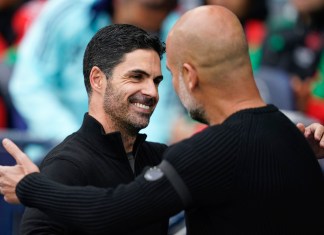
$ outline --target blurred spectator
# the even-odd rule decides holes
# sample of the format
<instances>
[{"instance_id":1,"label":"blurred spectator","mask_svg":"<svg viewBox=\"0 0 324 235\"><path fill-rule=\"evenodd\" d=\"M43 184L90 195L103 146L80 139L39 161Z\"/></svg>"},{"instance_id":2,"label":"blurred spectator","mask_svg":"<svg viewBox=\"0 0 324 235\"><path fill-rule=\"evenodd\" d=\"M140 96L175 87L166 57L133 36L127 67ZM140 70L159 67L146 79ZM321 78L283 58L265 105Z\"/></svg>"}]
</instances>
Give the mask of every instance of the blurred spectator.
<instances>
[{"instance_id":1,"label":"blurred spectator","mask_svg":"<svg viewBox=\"0 0 324 235\"><path fill-rule=\"evenodd\" d=\"M8 83L15 60L16 56L16 48L23 37L27 29L36 16L38 11L42 7L45 0L35 0L31 1L25 0L1 0L0 3L0 128L20 128L15 124L17 124L14 119L15 111L12 106L10 98L8 94Z\"/></svg>"},{"instance_id":2,"label":"blurred spectator","mask_svg":"<svg viewBox=\"0 0 324 235\"><path fill-rule=\"evenodd\" d=\"M16 60L16 50L19 44L32 22L37 16L45 1L46 0L0 0L0 126L1 130L24 129L26 126L16 111L12 104L10 96L8 92L8 83L11 76L12 70ZM19 234L19 225L23 208L22 206L12 206L5 203L2 196L0 198L0 235L12 235ZM0 152L0 162L3 164L10 165L14 164L11 158L1 149ZM14 137L19 132L10 132ZM26 139L25 143L29 142L32 139ZM9 132L5 132L9 135Z\"/></svg>"},{"instance_id":3,"label":"blurred spectator","mask_svg":"<svg viewBox=\"0 0 324 235\"><path fill-rule=\"evenodd\" d=\"M14 51L23 37L26 31L32 22L36 17L46 0L1 0L0 3L0 57L3 62L4 59L6 63L13 64L15 58Z\"/></svg>"},{"instance_id":4,"label":"blurred spectator","mask_svg":"<svg viewBox=\"0 0 324 235\"><path fill-rule=\"evenodd\" d=\"M2 61L7 52L8 48L9 48L14 45L19 41L20 36L17 29L14 25L14 20L13 20L16 16L16 14L19 9L27 0L1 0L0 3L0 57Z\"/></svg>"},{"instance_id":5,"label":"blurred spectator","mask_svg":"<svg viewBox=\"0 0 324 235\"><path fill-rule=\"evenodd\" d=\"M27 123L29 131L43 138L61 140L80 126L84 112L87 110L87 100L82 77L82 59L84 50L91 37L103 26L113 23L127 23L136 25L146 30L160 35L161 39L165 40L168 30L178 18L177 13L171 11L176 8L177 0L139 0L135 1L127 0L80 0L74 1L57 0L49 1L23 41L19 50L19 55L10 85L10 90L16 107ZM162 62L163 74L165 78L159 90L160 94L160 101L154 114L148 129L144 132L148 134L148 140L167 141L168 136L169 124L172 120L170 114L175 110L173 107L175 96L172 89L170 75L165 69L165 58Z\"/></svg>"},{"instance_id":6,"label":"blurred spectator","mask_svg":"<svg viewBox=\"0 0 324 235\"><path fill-rule=\"evenodd\" d=\"M263 69L267 70L267 76L270 78L266 81L272 89L268 89L271 94L268 98L280 108L282 108L300 111L323 122L324 122L324 83L323 79L324 71L323 48L324 38L324 0L290 0L297 12L297 17L295 22L289 22L283 21L282 25L278 28L272 29L265 41L261 63L262 69L261 73L266 74ZM280 95L281 100L275 101ZM265 77L258 74L256 77ZM273 76L276 74L281 74L281 76ZM281 82L282 86L277 85Z\"/></svg>"}]
</instances>

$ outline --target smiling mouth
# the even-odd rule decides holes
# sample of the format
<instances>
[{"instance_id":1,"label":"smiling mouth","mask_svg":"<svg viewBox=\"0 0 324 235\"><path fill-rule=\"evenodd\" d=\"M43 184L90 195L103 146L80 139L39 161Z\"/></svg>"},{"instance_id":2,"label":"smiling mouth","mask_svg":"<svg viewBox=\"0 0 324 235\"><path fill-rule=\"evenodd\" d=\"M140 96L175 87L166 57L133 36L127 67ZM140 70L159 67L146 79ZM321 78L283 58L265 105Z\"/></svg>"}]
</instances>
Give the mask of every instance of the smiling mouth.
<instances>
[{"instance_id":1,"label":"smiling mouth","mask_svg":"<svg viewBox=\"0 0 324 235\"><path fill-rule=\"evenodd\" d=\"M135 106L143 109L147 110L151 109L149 108L151 107L140 103L134 103Z\"/></svg>"}]
</instances>

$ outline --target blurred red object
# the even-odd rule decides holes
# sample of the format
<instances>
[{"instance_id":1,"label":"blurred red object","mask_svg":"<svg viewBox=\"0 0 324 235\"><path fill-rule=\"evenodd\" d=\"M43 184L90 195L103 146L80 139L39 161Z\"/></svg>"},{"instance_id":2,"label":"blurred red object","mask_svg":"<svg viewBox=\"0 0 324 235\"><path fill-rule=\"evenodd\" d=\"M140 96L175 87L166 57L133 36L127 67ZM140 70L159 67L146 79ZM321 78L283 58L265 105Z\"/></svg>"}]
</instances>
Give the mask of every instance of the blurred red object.
<instances>
[{"instance_id":1,"label":"blurred red object","mask_svg":"<svg viewBox=\"0 0 324 235\"><path fill-rule=\"evenodd\" d=\"M307 105L306 110L306 114L309 116L319 120L323 125L324 123L324 100L315 97L311 97L308 102Z\"/></svg>"},{"instance_id":2,"label":"blurred red object","mask_svg":"<svg viewBox=\"0 0 324 235\"><path fill-rule=\"evenodd\" d=\"M21 7L16 13L13 19L12 25L17 35L16 42L15 44L18 45L27 30L34 20L38 15L46 2L46 0L34 0L29 2L28 2Z\"/></svg>"},{"instance_id":3,"label":"blurred red object","mask_svg":"<svg viewBox=\"0 0 324 235\"><path fill-rule=\"evenodd\" d=\"M6 128L7 126L8 119L7 116L8 118L7 111L5 105L5 104L2 98L0 98L0 128Z\"/></svg>"},{"instance_id":4,"label":"blurred red object","mask_svg":"<svg viewBox=\"0 0 324 235\"><path fill-rule=\"evenodd\" d=\"M263 42L265 38L267 30L265 25L264 22L257 20L250 20L248 21L247 21L244 28L245 28L246 37L249 44L249 46L255 47L259 47Z\"/></svg>"}]
</instances>

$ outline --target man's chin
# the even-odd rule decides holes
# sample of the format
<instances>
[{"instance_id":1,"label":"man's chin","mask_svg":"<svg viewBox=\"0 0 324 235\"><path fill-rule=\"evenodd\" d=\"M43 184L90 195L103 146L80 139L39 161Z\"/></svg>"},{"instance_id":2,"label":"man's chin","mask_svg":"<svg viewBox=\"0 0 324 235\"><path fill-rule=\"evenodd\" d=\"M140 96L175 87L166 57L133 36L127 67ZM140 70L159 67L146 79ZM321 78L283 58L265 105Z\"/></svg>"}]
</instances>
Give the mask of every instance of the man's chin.
<instances>
[{"instance_id":1,"label":"man's chin","mask_svg":"<svg viewBox=\"0 0 324 235\"><path fill-rule=\"evenodd\" d=\"M135 129L139 131L147 127L149 123L149 120L144 120L146 121L140 120L139 119L136 123L136 121L132 123L132 125L134 128Z\"/></svg>"}]
</instances>

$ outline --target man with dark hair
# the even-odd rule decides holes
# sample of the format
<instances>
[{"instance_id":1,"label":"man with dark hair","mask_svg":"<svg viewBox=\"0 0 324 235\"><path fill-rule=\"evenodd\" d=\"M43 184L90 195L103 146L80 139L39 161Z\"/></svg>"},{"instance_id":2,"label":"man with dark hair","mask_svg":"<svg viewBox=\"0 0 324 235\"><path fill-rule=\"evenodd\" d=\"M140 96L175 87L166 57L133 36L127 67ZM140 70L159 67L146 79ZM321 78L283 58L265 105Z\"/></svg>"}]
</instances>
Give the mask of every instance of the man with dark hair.
<instances>
[{"instance_id":1,"label":"man with dark hair","mask_svg":"<svg viewBox=\"0 0 324 235\"><path fill-rule=\"evenodd\" d=\"M266 105L261 98L254 80L247 45L241 24L235 15L224 7L216 6L197 7L183 15L173 28L167 39L167 64L173 76L173 85L180 99L192 117L210 126L192 137L170 147L164 152L162 164L148 169L131 183L113 188L103 189L91 187L75 187L62 185L46 178L12 142L7 139L3 141L4 146L17 161L17 165L13 167L0 167L0 189L8 202L20 202L40 209L68 225L79 227L92 234L126 233L139 226L156 221L185 209L188 234L323 234L324 208L324 193L323 176L315 156L305 138L292 122L273 105Z\"/></svg>"},{"instance_id":2,"label":"man with dark hair","mask_svg":"<svg viewBox=\"0 0 324 235\"><path fill-rule=\"evenodd\" d=\"M131 25L110 25L98 31L88 44L84 56L83 70L85 84L89 99L89 113L85 114L82 126L78 131L69 136L46 156L41 166L41 173L58 182L69 185L82 186L90 185L100 187L114 187L122 183L129 183L142 171L145 166L152 166L160 163L162 154L166 147L165 145L145 141L146 135L137 133L148 125L150 117L158 101L158 86L162 79L160 64L160 60L165 49L158 38L150 35L143 30ZM24 215L21 227L21 234L83 234L83 231L76 228L72 229L59 223L37 209L27 208ZM166 217L154 223L148 223L144 226L136 228L129 234L167 234L168 218Z\"/></svg>"},{"instance_id":3,"label":"man with dark hair","mask_svg":"<svg viewBox=\"0 0 324 235\"><path fill-rule=\"evenodd\" d=\"M28 131L41 138L59 143L68 135L76 131L82 123L82 118L88 107L88 102L82 79L82 62L83 54L89 41L99 29L111 24L129 24L134 25L158 36L162 42L166 40L167 33L180 14L175 8L177 4L177 0L80 0L76 1L56 0L47 2L44 8L23 41L18 51L19 55L9 84L10 94L13 100L13 104L26 123ZM172 121L176 118L165 118L164 113L169 114L180 106L175 101L176 95L172 88L171 79L166 79L159 89L161 96L159 103L155 110L155 115L151 118L149 126L142 132L148 134L148 140L168 143ZM169 73L163 65L162 73L164 77L171 78ZM34 161L40 160L41 154L34 155ZM28 107L38 107L32 110ZM51 120L51 125L48 125L48 120ZM165 64L165 58L161 62ZM0 24L4 23L0 19ZM163 127L159 124L163 122Z\"/></svg>"}]
</instances>

